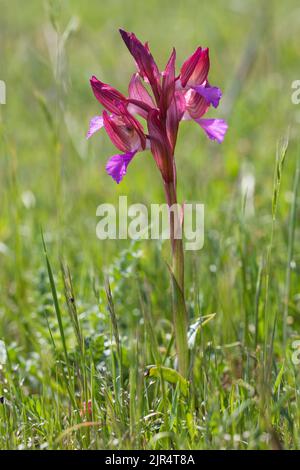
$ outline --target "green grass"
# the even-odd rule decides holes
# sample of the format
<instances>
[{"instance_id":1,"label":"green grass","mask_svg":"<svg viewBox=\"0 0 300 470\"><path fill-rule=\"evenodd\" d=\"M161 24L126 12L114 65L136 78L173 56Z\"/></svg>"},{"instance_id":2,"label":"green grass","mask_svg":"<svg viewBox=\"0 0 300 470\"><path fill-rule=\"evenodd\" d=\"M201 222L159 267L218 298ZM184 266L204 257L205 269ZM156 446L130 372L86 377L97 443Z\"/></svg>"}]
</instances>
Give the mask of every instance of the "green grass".
<instances>
[{"instance_id":1,"label":"green grass","mask_svg":"<svg viewBox=\"0 0 300 470\"><path fill-rule=\"evenodd\" d=\"M16 0L0 1L0 79L7 83L7 105L0 105L0 341L0 397L0 449L258 449L300 449L299 365L292 364L293 343L300 335L299 124L300 107L291 103L291 81L299 79L297 34L300 24L298 0L264 2L244 1L152 0L146 3L135 0L41 2L30 0L23 9ZM199 44L211 47L211 83L222 87L225 99L214 115L227 117L231 129L221 147L207 140L195 123L182 123L177 148L178 184L179 200L202 201L205 205L205 247L199 252L186 252L186 296L190 325L199 325L190 350L192 366L188 384L177 377L174 368L175 349L172 322L168 243L121 240L100 242L95 235L97 206L102 202L117 203L119 195L128 195L128 203L164 202L161 180L150 153L141 154L132 164L123 183L117 187L105 173L105 162L114 150L104 134L97 134L89 144L84 141L89 119L100 110L89 89L89 76L94 74L124 92L135 67L117 32L121 25L149 42L162 69L173 45L177 49L179 65ZM241 186L248 174L255 179L253 211L243 196ZM91 400L91 413L83 413L83 403ZM284 158L287 134L290 142Z\"/></svg>"}]
</instances>

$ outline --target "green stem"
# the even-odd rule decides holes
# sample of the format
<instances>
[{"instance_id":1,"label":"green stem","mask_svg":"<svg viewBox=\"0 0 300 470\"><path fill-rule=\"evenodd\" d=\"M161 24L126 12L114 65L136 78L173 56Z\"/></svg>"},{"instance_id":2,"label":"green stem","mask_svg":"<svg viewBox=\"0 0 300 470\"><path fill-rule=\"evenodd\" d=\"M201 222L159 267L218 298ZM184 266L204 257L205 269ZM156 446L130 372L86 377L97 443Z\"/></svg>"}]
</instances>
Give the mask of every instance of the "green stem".
<instances>
[{"instance_id":1,"label":"green stem","mask_svg":"<svg viewBox=\"0 0 300 470\"><path fill-rule=\"evenodd\" d=\"M178 368L181 375L187 377L189 370L188 337L187 339L188 321L184 293L184 254L182 236L180 238L176 238L176 229L178 226L180 214L172 211L170 211L170 234L172 253L172 305L176 347L178 362ZM172 205L177 204L176 185L175 181L170 183L165 183L165 190L167 202L170 209Z\"/></svg>"}]
</instances>

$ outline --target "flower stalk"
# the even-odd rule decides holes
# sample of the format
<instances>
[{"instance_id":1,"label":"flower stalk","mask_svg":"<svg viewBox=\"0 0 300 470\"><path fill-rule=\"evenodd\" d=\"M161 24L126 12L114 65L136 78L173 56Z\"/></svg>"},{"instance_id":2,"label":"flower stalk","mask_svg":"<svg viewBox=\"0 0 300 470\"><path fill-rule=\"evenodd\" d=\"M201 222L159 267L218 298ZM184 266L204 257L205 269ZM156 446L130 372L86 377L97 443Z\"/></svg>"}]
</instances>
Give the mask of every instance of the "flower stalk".
<instances>
[{"instance_id":1,"label":"flower stalk","mask_svg":"<svg viewBox=\"0 0 300 470\"><path fill-rule=\"evenodd\" d=\"M178 366L178 370L183 377L187 377L189 370L189 363L188 340L187 334L188 332L188 319L185 301L184 288L184 250L182 237L183 225L183 209L178 208L176 188L175 181L165 185L165 192L170 215L170 235L172 258L171 276L172 278L172 303L173 319Z\"/></svg>"}]
</instances>

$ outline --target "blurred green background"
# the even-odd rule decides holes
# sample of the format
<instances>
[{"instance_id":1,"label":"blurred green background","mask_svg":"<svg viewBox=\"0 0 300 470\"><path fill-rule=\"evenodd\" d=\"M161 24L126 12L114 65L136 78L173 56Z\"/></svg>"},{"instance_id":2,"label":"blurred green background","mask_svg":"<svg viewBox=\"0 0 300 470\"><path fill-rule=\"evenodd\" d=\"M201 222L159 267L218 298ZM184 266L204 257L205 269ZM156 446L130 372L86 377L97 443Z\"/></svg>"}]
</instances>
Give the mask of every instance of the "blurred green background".
<instances>
[{"instance_id":1,"label":"blurred green background","mask_svg":"<svg viewBox=\"0 0 300 470\"><path fill-rule=\"evenodd\" d=\"M160 68L164 68L173 45L177 51L177 70L198 45L209 47L211 63L210 82L223 90L223 99L218 109L209 112L209 116L228 119L229 129L222 146L210 141L195 123L185 122L181 124L176 153L179 201L199 201L205 204L205 244L202 251L187 254L187 281L188 301L193 311L195 291L199 294L200 313L207 314L217 311L215 325L207 330L208 338L220 343L239 340L251 342L255 313L253 308L258 268L261 258L265 256L270 237L273 178L278 141L289 132L289 147L283 175L271 273L271 310L281 317L286 268L289 221L300 125L300 107L291 103L292 81L300 79L299 56L300 6L297 0L280 1L236 0L148 0L72 1L0 0L0 79L7 83L7 104L0 106L0 336L9 345L14 340L26 356L32 338L36 339L42 349L48 340L42 339L45 265L40 230L43 230L55 272L59 271L59 256L63 254L69 265L80 302L81 317L91 322L87 328L98 328L98 321L91 314L95 306L92 282L101 285L105 269L110 269L124 332L138 321L137 298L132 260L137 256L154 292L154 316L170 318L169 305L165 304L165 290L169 287L168 273L163 260L168 258L168 244L162 247L163 259L156 242L137 242L133 249L130 241L99 241L96 237L96 207L105 202L117 204L119 195L128 195L128 204L163 202L164 195L159 173L149 152L142 153L133 161L123 182L117 186L105 172L105 162L115 151L105 132L99 132L87 143L85 136L90 118L99 113L100 108L90 89L89 78L93 74L125 93L135 66L118 32L119 27L132 31L143 41L147 41ZM289 335L296 335L299 327L299 228L296 228L289 310ZM250 211L243 215L243 189L250 180L254 192L249 197ZM285 354L281 347L281 326L279 326L278 354ZM51 326L55 321L53 311L49 315Z\"/></svg>"},{"instance_id":2,"label":"blurred green background","mask_svg":"<svg viewBox=\"0 0 300 470\"><path fill-rule=\"evenodd\" d=\"M177 71L185 59L199 45L210 47L211 65L210 82L222 88L224 97L219 108L210 112L210 116L227 118L230 129L222 145L210 142L195 123L185 122L181 124L176 153L179 200L193 200L205 203L207 231L222 231L224 223L231 224L232 206L242 204L241 179L246 175L255 178L255 223L253 227L258 237L265 224L270 225L271 192L277 142L290 129L290 148L294 147L300 123L300 108L291 103L291 82L299 77L299 49L297 40L300 22L298 1L227 1L119 1L28 1L25 8L13 0L1 2L1 78L7 85L7 104L0 108L1 129L0 192L1 207L0 240L9 250L1 255L1 284L4 296L14 281L14 262L19 255L23 270L34 268L41 264L40 227L45 231L49 242L59 242L84 272L96 262L98 267L108 263L123 248L130 246L130 242L98 241L95 236L96 208L102 202L117 203L119 194L128 194L128 202L161 202L164 198L160 177L150 153L140 154L131 165L124 181L118 187L105 173L106 159L116 151L103 131L86 143L85 136L90 118L99 112L100 108L90 89L89 77L93 74L125 93L135 66L118 33L119 26L132 31L144 41L148 40L160 68L164 67L173 46L177 49ZM287 163L285 183L287 192L292 189L292 179L295 168L295 158L292 151ZM193 255L208 267L205 257L214 254L205 249ZM283 212L289 208L288 196L282 200ZM20 251L14 249L16 242Z\"/></svg>"},{"instance_id":3,"label":"blurred green background","mask_svg":"<svg viewBox=\"0 0 300 470\"><path fill-rule=\"evenodd\" d=\"M116 201L119 194L127 194L132 201L162 199L161 186L150 154L144 154L136 159L123 183L118 188L106 175L104 169L106 159L114 150L104 133L99 133L88 145L84 138L90 117L99 112L99 107L90 90L89 77L93 74L126 93L128 82L134 70L134 64L119 36L118 27L133 31L143 40L148 40L159 66L163 69L172 46L176 46L178 69L183 60L199 45L210 46L211 64L210 82L221 87L224 93L223 104L211 115L219 117L225 113L231 127L224 143L221 147L208 141L195 124L183 122L177 148L179 191L182 198L200 200L206 204L208 214L217 214L221 209L222 204L232 196L241 170L245 164L250 164L257 182L256 201L258 210L263 204L272 184L274 155L277 140L291 123L294 136L298 130L299 109L291 103L291 81L297 79L299 52L297 37L300 20L298 1L267 1L262 3L254 1L158 1L141 2L135 1L85 2L73 1L52 2L27 1L26 8L21 8L19 1L1 2L1 79L7 83L7 105L1 107L1 128L6 147L2 150L1 167L1 209L10 212L12 202L8 196L8 182L14 171L20 192L31 190L37 201L33 211L22 210L22 220L25 224L33 218L49 230L53 230L53 216L57 209L55 190L59 172L65 225L64 229L71 231L73 241L81 237L83 225L90 244L97 243L94 239L95 205L105 200ZM50 129L36 96L43 99L59 134L60 148L55 153ZM50 21L51 15L61 36L69 24L70 36L59 51L57 38ZM4 224L1 235L4 241L15 231L13 224L8 227Z\"/></svg>"}]
</instances>

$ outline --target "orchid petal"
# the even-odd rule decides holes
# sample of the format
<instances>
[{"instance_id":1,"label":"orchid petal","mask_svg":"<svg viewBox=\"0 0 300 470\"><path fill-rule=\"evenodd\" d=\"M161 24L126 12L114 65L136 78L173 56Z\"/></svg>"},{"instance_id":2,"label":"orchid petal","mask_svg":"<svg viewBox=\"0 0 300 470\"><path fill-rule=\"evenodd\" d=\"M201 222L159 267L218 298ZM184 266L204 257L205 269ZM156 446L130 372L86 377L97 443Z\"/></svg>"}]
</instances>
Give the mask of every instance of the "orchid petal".
<instances>
[{"instance_id":1,"label":"orchid petal","mask_svg":"<svg viewBox=\"0 0 300 470\"><path fill-rule=\"evenodd\" d=\"M157 110L151 110L148 115L147 121L150 140L151 150L157 165L160 171L165 182L169 182L173 181L174 176L173 167L173 157L172 150L167 137L163 124L160 120L159 113Z\"/></svg>"},{"instance_id":2,"label":"orchid petal","mask_svg":"<svg viewBox=\"0 0 300 470\"><path fill-rule=\"evenodd\" d=\"M185 111L185 100L183 95L181 91L176 91L173 99L169 107L167 112L166 123L166 128L167 134L173 153L174 153L177 138L179 123L183 116Z\"/></svg>"},{"instance_id":3,"label":"orchid petal","mask_svg":"<svg viewBox=\"0 0 300 470\"><path fill-rule=\"evenodd\" d=\"M113 144L119 149L124 152L127 152L135 150L144 149L146 145L146 138L141 125L127 110L124 104L120 103L118 109L119 115L115 115L109 116L105 110L103 113L103 117L105 129Z\"/></svg>"},{"instance_id":4,"label":"orchid petal","mask_svg":"<svg viewBox=\"0 0 300 470\"><path fill-rule=\"evenodd\" d=\"M185 87L199 60L201 56L202 51L202 47L198 47L194 53L184 62L181 68L180 77L181 83L183 87Z\"/></svg>"},{"instance_id":5,"label":"orchid petal","mask_svg":"<svg viewBox=\"0 0 300 470\"><path fill-rule=\"evenodd\" d=\"M203 49L199 46L194 53L186 60L182 66L181 71L180 77L181 83L183 87L190 86L196 86L201 84L206 81L209 70L210 65L209 58L209 52L208 48Z\"/></svg>"},{"instance_id":6,"label":"orchid petal","mask_svg":"<svg viewBox=\"0 0 300 470\"><path fill-rule=\"evenodd\" d=\"M194 90L190 88L185 94L186 108L186 109L189 114L193 119L197 119L203 116L207 111L209 107L209 105L205 98L199 94Z\"/></svg>"},{"instance_id":7,"label":"orchid petal","mask_svg":"<svg viewBox=\"0 0 300 470\"><path fill-rule=\"evenodd\" d=\"M101 116L94 116L90 121L89 126L89 130L88 130L86 138L89 139L93 134L99 130L104 126L103 117Z\"/></svg>"},{"instance_id":8,"label":"orchid petal","mask_svg":"<svg viewBox=\"0 0 300 470\"><path fill-rule=\"evenodd\" d=\"M120 28L120 33L127 47L134 58L138 68L140 74L143 79L147 79L151 86L155 97L158 102L160 92L160 76L158 68L149 49L148 45L143 45L137 38L133 33L129 33L121 29Z\"/></svg>"},{"instance_id":9,"label":"orchid petal","mask_svg":"<svg viewBox=\"0 0 300 470\"><path fill-rule=\"evenodd\" d=\"M199 85L192 88L196 91L196 92L202 96L208 103L213 105L216 109L218 107L222 94L221 90L217 87L205 86Z\"/></svg>"},{"instance_id":10,"label":"orchid petal","mask_svg":"<svg viewBox=\"0 0 300 470\"><path fill-rule=\"evenodd\" d=\"M173 99L175 91L175 70L176 50L173 48L172 52L165 69L161 76L163 76L162 81L162 89L160 101L160 108L163 114L165 114Z\"/></svg>"},{"instance_id":11,"label":"orchid petal","mask_svg":"<svg viewBox=\"0 0 300 470\"><path fill-rule=\"evenodd\" d=\"M129 96L130 98L144 103L152 108L154 107L154 104L152 99L148 92L142 83L140 79L139 74L135 73L132 77L130 82L129 85Z\"/></svg>"},{"instance_id":12,"label":"orchid petal","mask_svg":"<svg viewBox=\"0 0 300 470\"><path fill-rule=\"evenodd\" d=\"M182 119L186 109L186 103L185 98L182 92L180 91L176 91L174 96L176 101L177 111L179 121Z\"/></svg>"},{"instance_id":13,"label":"orchid petal","mask_svg":"<svg viewBox=\"0 0 300 470\"><path fill-rule=\"evenodd\" d=\"M117 121L112 117L110 117L104 110L103 117L105 129L110 139L115 146L122 151L126 152L131 150L130 143L127 135L124 131L125 125Z\"/></svg>"},{"instance_id":14,"label":"orchid petal","mask_svg":"<svg viewBox=\"0 0 300 470\"><path fill-rule=\"evenodd\" d=\"M223 141L228 128L228 124L224 120L220 119L195 119L195 120L203 129L211 140L216 140L219 144Z\"/></svg>"},{"instance_id":15,"label":"orchid petal","mask_svg":"<svg viewBox=\"0 0 300 470\"><path fill-rule=\"evenodd\" d=\"M137 152L138 151L131 151L124 154L118 154L111 157L108 161L106 165L106 172L119 184L125 175L127 171L127 168L132 159Z\"/></svg>"},{"instance_id":16,"label":"orchid petal","mask_svg":"<svg viewBox=\"0 0 300 470\"><path fill-rule=\"evenodd\" d=\"M119 102L126 102L126 97L117 90L109 85L104 83L100 81L94 76L90 80L91 86L94 94L97 100L109 111L116 114L118 113L118 109L116 104Z\"/></svg>"},{"instance_id":17,"label":"orchid petal","mask_svg":"<svg viewBox=\"0 0 300 470\"><path fill-rule=\"evenodd\" d=\"M137 114L138 115L146 119L147 119L148 113L154 107L151 107L145 103L134 99L129 98L127 101L128 105L127 106L127 110L133 115Z\"/></svg>"},{"instance_id":18,"label":"orchid petal","mask_svg":"<svg viewBox=\"0 0 300 470\"><path fill-rule=\"evenodd\" d=\"M133 132L140 139L140 143L139 143L138 147L142 147L142 149L145 149L146 141L146 137L144 133L144 129L142 125L128 110L124 103L119 103L118 108L123 120L126 127L126 131L131 133L130 134L132 139L133 137ZM132 149L136 149L136 145L131 145Z\"/></svg>"}]
</instances>

